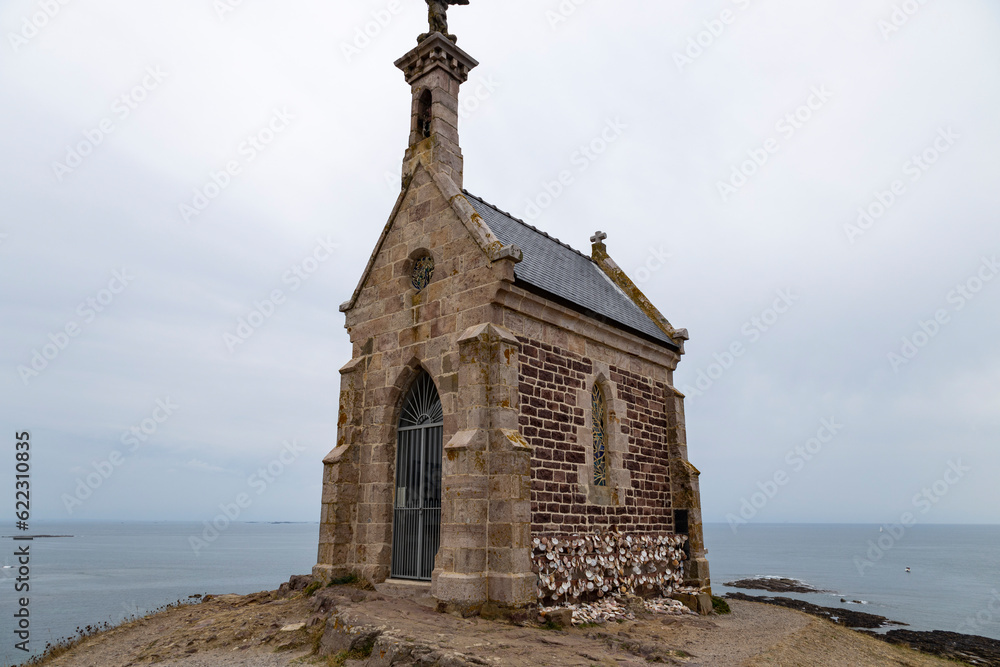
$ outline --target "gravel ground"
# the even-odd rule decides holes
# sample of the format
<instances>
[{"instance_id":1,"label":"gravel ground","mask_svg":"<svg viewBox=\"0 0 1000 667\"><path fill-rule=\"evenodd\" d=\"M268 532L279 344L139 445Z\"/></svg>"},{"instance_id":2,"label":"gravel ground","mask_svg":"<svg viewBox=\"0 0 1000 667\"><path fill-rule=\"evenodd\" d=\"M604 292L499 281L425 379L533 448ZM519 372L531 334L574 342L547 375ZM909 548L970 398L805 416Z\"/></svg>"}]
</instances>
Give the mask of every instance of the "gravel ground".
<instances>
[{"instance_id":1,"label":"gravel ground","mask_svg":"<svg viewBox=\"0 0 1000 667\"><path fill-rule=\"evenodd\" d=\"M172 609L89 638L65 654L41 663L49 667L127 667L150 665L197 667L284 667L288 665L327 664L312 652L344 622L387 629L405 642L455 658L446 664L524 667L636 667L654 661L670 664L713 667L774 665L877 667L896 665L918 667L955 664L894 646L795 611L751 602L733 601L731 615L707 617L651 615L635 622L553 631L530 625L520 626L440 614L420 602L342 587L321 590L314 598L278 599L274 593L213 598L198 605ZM338 622L323 623L331 612ZM349 667L367 664L349 660Z\"/></svg>"},{"instance_id":2,"label":"gravel ground","mask_svg":"<svg viewBox=\"0 0 1000 667\"><path fill-rule=\"evenodd\" d=\"M188 657L156 663L162 667L216 667L223 665L234 667L285 667L292 663L293 657L288 655L264 654L256 652L248 655L236 656L230 651L209 651Z\"/></svg>"}]
</instances>

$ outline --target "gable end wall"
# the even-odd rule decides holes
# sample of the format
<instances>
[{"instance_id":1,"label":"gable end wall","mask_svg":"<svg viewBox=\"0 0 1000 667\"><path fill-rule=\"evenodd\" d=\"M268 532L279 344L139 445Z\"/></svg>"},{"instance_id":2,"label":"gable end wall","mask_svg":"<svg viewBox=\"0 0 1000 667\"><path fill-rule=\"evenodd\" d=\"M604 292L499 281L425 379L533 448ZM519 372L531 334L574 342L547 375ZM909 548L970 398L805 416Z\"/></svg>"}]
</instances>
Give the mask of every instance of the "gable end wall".
<instances>
[{"instance_id":1,"label":"gable end wall","mask_svg":"<svg viewBox=\"0 0 1000 667\"><path fill-rule=\"evenodd\" d=\"M508 262L490 262L439 190L426 169L418 169L380 247L371 262L371 271L360 288L354 305L346 313L346 326L353 344L353 360L343 371L337 448L328 458L332 464L325 465L319 563L341 571L354 571L378 583L390 575L397 422L402 399L420 369L428 371L441 397L444 413L444 440L446 444L460 428L459 336L468 328L493 321L499 314L492 298L507 273L513 278ZM410 284L413 255L425 249L436 259L432 282L419 294Z\"/></svg>"}]
</instances>

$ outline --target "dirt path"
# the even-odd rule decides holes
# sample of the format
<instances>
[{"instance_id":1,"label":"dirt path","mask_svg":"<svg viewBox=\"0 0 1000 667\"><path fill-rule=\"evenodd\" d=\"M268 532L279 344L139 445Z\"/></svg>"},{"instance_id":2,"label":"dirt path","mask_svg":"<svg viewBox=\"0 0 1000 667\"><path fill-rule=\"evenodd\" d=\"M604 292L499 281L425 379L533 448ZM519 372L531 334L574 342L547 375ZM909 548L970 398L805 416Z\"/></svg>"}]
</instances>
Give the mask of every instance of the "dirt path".
<instances>
[{"instance_id":1,"label":"dirt path","mask_svg":"<svg viewBox=\"0 0 1000 667\"><path fill-rule=\"evenodd\" d=\"M322 590L313 597L282 600L272 593L214 598L199 605L175 608L87 639L67 653L41 663L50 667L127 667L150 665L197 667L285 667L289 665L328 664L328 657L317 657L315 650L337 653L370 634L371 656L364 660L346 660L348 667L403 665L491 665L517 667L584 667L601 666L634 667L656 661L668 664L720 667L749 665L939 666L955 664L893 646L795 611L749 602L733 601L733 613L722 617L652 616L633 622L564 630L547 630L534 625L520 626L440 614L422 603L344 587Z\"/></svg>"}]
</instances>

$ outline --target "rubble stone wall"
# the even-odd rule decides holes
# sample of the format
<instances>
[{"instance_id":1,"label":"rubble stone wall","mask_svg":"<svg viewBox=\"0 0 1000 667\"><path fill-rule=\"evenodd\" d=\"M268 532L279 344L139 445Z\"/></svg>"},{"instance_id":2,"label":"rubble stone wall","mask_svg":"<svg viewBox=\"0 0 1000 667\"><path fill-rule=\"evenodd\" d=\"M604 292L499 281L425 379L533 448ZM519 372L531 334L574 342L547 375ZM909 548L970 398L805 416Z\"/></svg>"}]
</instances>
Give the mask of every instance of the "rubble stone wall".
<instances>
[{"instance_id":1,"label":"rubble stone wall","mask_svg":"<svg viewBox=\"0 0 1000 667\"><path fill-rule=\"evenodd\" d=\"M533 562L538 574L537 596L541 604L567 604L598 601L602 598L619 598L634 595L646 597L669 596L683 584L686 536L663 534L635 536L614 531L599 531L589 535L571 535L533 538Z\"/></svg>"}]
</instances>

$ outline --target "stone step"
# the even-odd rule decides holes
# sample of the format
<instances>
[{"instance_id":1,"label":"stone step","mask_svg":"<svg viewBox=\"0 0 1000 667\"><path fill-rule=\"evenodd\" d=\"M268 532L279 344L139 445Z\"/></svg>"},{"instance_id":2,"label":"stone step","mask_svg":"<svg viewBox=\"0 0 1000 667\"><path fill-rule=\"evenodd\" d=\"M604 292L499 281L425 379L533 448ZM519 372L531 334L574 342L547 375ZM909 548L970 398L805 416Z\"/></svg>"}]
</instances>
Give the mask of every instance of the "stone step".
<instances>
[{"instance_id":1,"label":"stone step","mask_svg":"<svg viewBox=\"0 0 1000 667\"><path fill-rule=\"evenodd\" d=\"M375 585L376 590L380 593L387 596L414 600L419 601L426 598L430 598L431 582L399 579L387 579L386 581Z\"/></svg>"}]
</instances>

